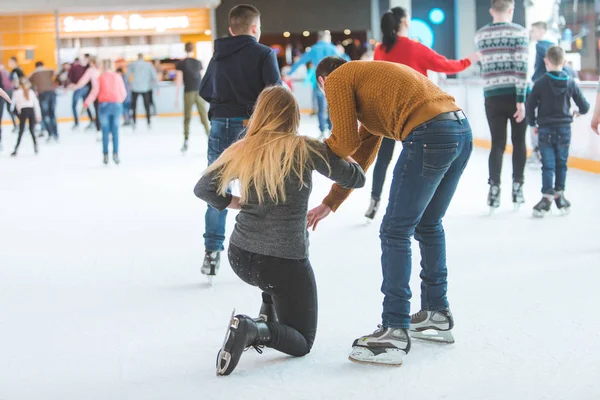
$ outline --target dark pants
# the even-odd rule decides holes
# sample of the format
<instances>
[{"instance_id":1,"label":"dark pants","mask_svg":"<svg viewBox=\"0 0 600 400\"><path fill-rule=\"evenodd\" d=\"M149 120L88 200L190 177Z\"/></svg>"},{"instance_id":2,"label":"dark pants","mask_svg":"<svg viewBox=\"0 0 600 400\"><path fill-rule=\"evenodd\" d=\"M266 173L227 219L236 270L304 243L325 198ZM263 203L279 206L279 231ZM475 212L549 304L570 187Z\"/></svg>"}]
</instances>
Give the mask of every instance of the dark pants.
<instances>
[{"instance_id":1,"label":"dark pants","mask_svg":"<svg viewBox=\"0 0 600 400\"><path fill-rule=\"evenodd\" d=\"M88 86L84 87L85 88L78 89L73 92L72 101L72 110L76 127L79 123L79 114L77 108L79 101L84 101L88 95L90 90ZM90 121L94 121L94 118L89 107L86 110Z\"/></svg>"},{"instance_id":2,"label":"dark pants","mask_svg":"<svg viewBox=\"0 0 600 400\"><path fill-rule=\"evenodd\" d=\"M267 322L273 339L267 346L289 355L296 356L303 356L309 353L315 340L318 316L317 288L313 271L308 259L300 260L285 259L248 252L230 244L229 249L229 260L233 270L244 282L261 289L265 293L271 296L279 322Z\"/></svg>"},{"instance_id":3,"label":"dark pants","mask_svg":"<svg viewBox=\"0 0 600 400\"><path fill-rule=\"evenodd\" d=\"M19 132L17 142L14 151L16 152L20 145L27 121L29 122L29 130L31 134L33 141L35 147L37 145L35 135L35 130L36 120L35 113L33 108L23 108L18 115L20 124L19 127Z\"/></svg>"},{"instance_id":4,"label":"dark pants","mask_svg":"<svg viewBox=\"0 0 600 400\"><path fill-rule=\"evenodd\" d=\"M6 100L4 98L0 98L0 144L2 140L2 122Z\"/></svg>"},{"instance_id":5,"label":"dark pants","mask_svg":"<svg viewBox=\"0 0 600 400\"><path fill-rule=\"evenodd\" d=\"M449 206L472 151L472 133L467 119L460 121L442 121L423 124L414 129L403 142L403 149L395 167L387 209L380 231L382 250L382 259L383 281L381 289L384 295L382 321L383 327L402 328L410 328L410 300L412 295L409 284L412 264L411 251L411 238L413 234L420 245L421 261L421 309L436 311L448 308L447 291L447 275L445 233L442 224L442 220Z\"/></svg>"},{"instance_id":6,"label":"dark pants","mask_svg":"<svg viewBox=\"0 0 600 400\"><path fill-rule=\"evenodd\" d=\"M386 176L387 170L392 159L396 141L389 138L384 138L378 153L373 172L373 178L371 198L378 201L380 200Z\"/></svg>"},{"instance_id":7,"label":"dark pants","mask_svg":"<svg viewBox=\"0 0 600 400\"><path fill-rule=\"evenodd\" d=\"M151 101L152 91L147 92L132 92L132 114L133 122L135 125L137 116L136 111L138 97L142 95L144 106L146 113L147 123L150 124L151 122L151 116L150 107Z\"/></svg>"},{"instance_id":8,"label":"dark pants","mask_svg":"<svg viewBox=\"0 0 600 400\"><path fill-rule=\"evenodd\" d=\"M112 135L113 151L114 155L119 153L119 123L122 113L122 103L100 103L99 105L98 120L100 121L102 132L103 154L108 154L109 135Z\"/></svg>"},{"instance_id":9,"label":"dark pants","mask_svg":"<svg viewBox=\"0 0 600 400\"><path fill-rule=\"evenodd\" d=\"M3 102L1 103L3 106L5 102L6 104L6 108L9 114L12 121L14 127L17 127L17 118L13 112L11 108L11 105L2 98L1 101ZM9 97L12 98L13 91L11 90L7 90L6 92ZM3 110L4 109L0 110L0 126L3 114Z\"/></svg>"},{"instance_id":10,"label":"dark pants","mask_svg":"<svg viewBox=\"0 0 600 400\"><path fill-rule=\"evenodd\" d=\"M542 158L542 193L552 195L556 192L565 190L567 167L567 163L571 138L571 125L562 125L551 127L540 127L538 131L539 137L539 147Z\"/></svg>"},{"instance_id":11,"label":"dark pants","mask_svg":"<svg viewBox=\"0 0 600 400\"><path fill-rule=\"evenodd\" d=\"M48 131L49 137L54 137L58 140L57 122L55 113L56 107L56 103L57 97L55 91L48 91L39 94L39 101L42 115L42 119L44 124L44 128Z\"/></svg>"},{"instance_id":12,"label":"dark pants","mask_svg":"<svg viewBox=\"0 0 600 400\"><path fill-rule=\"evenodd\" d=\"M213 118L211 121L211 128L208 143L208 164L209 166L232 144L240 138L244 129L244 124L242 119L229 119ZM224 251L225 230L227 210L220 212L209 205L205 217L205 231L204 238L206 251Z\"/></svg>"},{"instance_id":13,"label":"dark pants","mask_svg":"<svg viewBox=\"0 0 600 400\"><path fill-rule=\"evenodd\" d=\"M516 111L516 95L505 95L485 98L485 108L492 139L492 147L489 158L489 184L500 185L503 157L505 151L507 140L507 124L509 120L511 124L511 139L513 147L512 157L513 167L513 182L524 183L524 170L526 162L526 134L527 124L524 120L518 124L513 116Z\"/></svg>"}]
</instances>

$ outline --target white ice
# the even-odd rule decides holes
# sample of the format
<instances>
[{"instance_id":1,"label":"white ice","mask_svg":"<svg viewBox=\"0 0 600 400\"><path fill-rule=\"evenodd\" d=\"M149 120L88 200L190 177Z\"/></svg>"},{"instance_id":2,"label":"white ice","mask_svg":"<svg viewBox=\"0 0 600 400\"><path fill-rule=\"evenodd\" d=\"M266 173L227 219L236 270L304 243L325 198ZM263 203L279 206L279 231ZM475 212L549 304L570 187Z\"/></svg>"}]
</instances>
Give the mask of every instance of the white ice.
<instances>
[{"instance_id":1,"label":"white ice","mask_svg":"<svg viewBox=\"0 0 600 400\"><path fill-rule=\"evenodd\" d=\"M335 215L326 220L312 236L311 258L319 288L319 328L314 348L308 357L293 359L268 348L263 355L248 350L234 373L222 379L215 376L215 357L223 339L231 310L256 315L260 304L260 292L238 280L225 261L212 289L200 274L205 206L191 191L206 163L206 138L195 121L188 155L180 155L182 120L177 118L156 120L152 131L122 129L120 166L102 166L100 146L92 133L61 126L61 144L42 144L38 157L33 154L30 137L25 136L17 159L8 157L16 136L4 128L4 150L0 155L0 399L4 400L261 399L567 399L590 400L600 398L600 256L600 176L570 169L566 196L574 203L570 216L551 215L540 221L531 217L531 207L540 199L540 170L527 170L526 204L515 213L510 202L510 157L505 158L502 206L494 216L487 216L487 150L476 149L444 222L448 241L449 298L456 321L454 346L416 342L401 368L367 366L350 363L347 358L353 339L374 330L381 316L379 223L383 212L368 226L363 216L368 205L370 181L365 189L357 190ZM419 252L414 245L412 311L419 310ZM325 179L317 179L311 205L317 205L330 186ZM303 131L316 134L315 120L303 121ZM231 213L228 232L235 221Z\"/></svg>"}]
</instances>

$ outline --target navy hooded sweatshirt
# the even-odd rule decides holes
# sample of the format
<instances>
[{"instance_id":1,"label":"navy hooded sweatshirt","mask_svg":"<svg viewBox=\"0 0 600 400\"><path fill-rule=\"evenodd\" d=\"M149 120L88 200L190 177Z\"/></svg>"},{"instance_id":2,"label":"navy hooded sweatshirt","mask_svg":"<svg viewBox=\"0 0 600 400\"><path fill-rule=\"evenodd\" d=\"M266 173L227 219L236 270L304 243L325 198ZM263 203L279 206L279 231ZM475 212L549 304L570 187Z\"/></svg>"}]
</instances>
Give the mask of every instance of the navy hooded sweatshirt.
<instances>
[{"instance_id":1,"label":"navy hooded sweatshirt","mask_svg":"<svg viewBox=\"0 0 600 400\"><path fill-rule=\"evenodd\" d=\"M529 126L549 126L568 125L573 122L573 117L571 111L571 98L579 108L579 114L586 114L589 110L590 106L577 84L564 70L560 72L548 72L539 79L535 84L528 98L526 106L526 115Z\"/></svg>"},{"instance_id":2,"label":"navy hooded sweatshirt","mask_svg":"<svg viewBox=\"0 0 600 400\"><path fill-rule=\"evenodd\" d=\"M265 87L281 84L281 80L276 55L272 49L259 43L253 36L246 35L216 39L214 43L215 50L201 83L200 96L210 103L209 118L250 118L257 98Z\"/></svg>"}]
</instances>

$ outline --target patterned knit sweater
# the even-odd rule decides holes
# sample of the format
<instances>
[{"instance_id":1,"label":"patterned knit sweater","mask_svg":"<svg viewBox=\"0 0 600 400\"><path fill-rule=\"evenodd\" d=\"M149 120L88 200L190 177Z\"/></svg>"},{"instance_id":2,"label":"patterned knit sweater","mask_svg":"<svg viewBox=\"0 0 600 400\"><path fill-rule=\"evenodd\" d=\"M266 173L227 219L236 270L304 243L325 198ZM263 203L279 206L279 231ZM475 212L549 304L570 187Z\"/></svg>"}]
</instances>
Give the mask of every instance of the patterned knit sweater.
<instances>
[{"instance_id":1,"label":"patterned knit sweater","mask_svg":"<svg viewBox=\"0 0 600 400\"><path fill-rule=\"evenodd\" d=\"M529 36L527 30L518 24L510 23L493 23L485 26L476 33L475 39L477 48L483 54L482 61L482 74L485 81L484 96L489 97L507 95L516 95L518 103L524 103L528 85L527 75L528 71L529 46Z\"/></svg>"},{"instance_id":2,"label":"patterned knit sweater","mask_svg":"<svg viewBox=\"0 0 600 400\"><path fill-rule=\"evenodd\" d=\"M326 142L333 152L341 158L350 156L356 160L365 172L375 159L383 137L387 137L399 141L405 139L414 128L442 113L460 110L453 97L445 93L425 76L407 66L381 61L352 61L341 66L329 75L325 83L325 92L329 107L333 129L331 136ZM335 184L323 203L335 211L348 196L351 191Z\"/></svg>"}]
</instances>

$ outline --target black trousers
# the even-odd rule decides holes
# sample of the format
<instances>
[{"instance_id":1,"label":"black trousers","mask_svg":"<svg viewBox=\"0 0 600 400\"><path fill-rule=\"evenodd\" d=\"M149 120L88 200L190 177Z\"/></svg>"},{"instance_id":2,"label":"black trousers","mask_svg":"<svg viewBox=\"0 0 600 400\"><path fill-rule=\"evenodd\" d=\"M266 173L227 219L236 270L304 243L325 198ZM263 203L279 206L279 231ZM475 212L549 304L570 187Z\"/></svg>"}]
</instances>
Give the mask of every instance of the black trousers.
<instances>
[{"instance_id":1,"label":"black trousers","mask_svg":"<svg viewBox=\"0 0 600 400\"><path fill-rule=\"evenodd\" d=\"M383 140L377 156L376 162L373 171L373 178L371 198L378 201L380 200L385 180L388 167L391 162L396 142L395 140L388 138L383 138Z\"/></svg>"},{"instance_id":2,"label":"black trousers","mask_svg":"<svg viewBox=\"0 0 600 400\"><path fill-rule=\"evenodd\" d=\"M23 108L18 115L20 124L19 128L20 126L17 142L14 151L16 152L20 145L27 121L29 121L29 128L33 141L35 147L37 144L35 134L35 128L36 122L35 117L35 113L33 108Z\"/></svg>"},{"instance_id":3,"label":"black trousers","mask_svg":"<svg viewBox=\"0 0 600 400\"><path fill-rule=\"evenodd\" d=\"M308 259L300 260L285 259L248 252L230 244L228 253L231 266L235 273L245 282L251 285L259 287L263 292L271 296L278 318L278 322L267 322L272 335L272 340L267 346L289 355L296 356L303 356L309 353L315 340L317 326L318 312L316 283L313 271Z\"/></svg>"},{"instance_id":4,"label":"black trousers","mask_svg":"<svg viewBox=\"0 0 600 400\"><path fill-rule=\"evenodd\" d=\"M527 125L525 119L518 124L513 116L516 111L516 95L504 95L502 96L489 97L485 99L485 108L492 139L492 147L489 158L489 184L493 184L500 185L503 157L505 151L507 140L507 125L510 120L511 126L511 139L513 147L512 157L513 169L513 181L523 183L524 179L524 172L526 161L526 133Z\"/></svg>"},{"instance_id":5,"label":"black trousers","mask_svg":"<svg viewBox=\"0 0 600 400\"><path fill-rule=\"evenodd\" d=\"M136 124L136 109L138 97L141 95L143 99L144 107L146 111L146 116L148 124L152 123L151 122L151 114L150 107L152 94L152 91L147 92L132 92L132 111L133 123Z\"/></svg>"}]
</instances>

